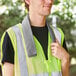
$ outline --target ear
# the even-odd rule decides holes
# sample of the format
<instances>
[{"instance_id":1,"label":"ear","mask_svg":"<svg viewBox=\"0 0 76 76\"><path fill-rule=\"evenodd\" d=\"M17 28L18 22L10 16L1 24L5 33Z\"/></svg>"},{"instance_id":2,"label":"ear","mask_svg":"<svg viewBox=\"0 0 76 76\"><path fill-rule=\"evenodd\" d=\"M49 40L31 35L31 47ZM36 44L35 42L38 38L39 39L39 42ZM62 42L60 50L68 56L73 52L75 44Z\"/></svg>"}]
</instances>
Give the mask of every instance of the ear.
<instances>
[{"instance_id":1,"label":"ear","mask_svg":"<svg viewBox=\"0 0 76 76\"><path fill-rule=\"evenodd\" d=\"M29 5L30 4L30 0L25 0L25 2Z\"/></svg>"}]
</instances>

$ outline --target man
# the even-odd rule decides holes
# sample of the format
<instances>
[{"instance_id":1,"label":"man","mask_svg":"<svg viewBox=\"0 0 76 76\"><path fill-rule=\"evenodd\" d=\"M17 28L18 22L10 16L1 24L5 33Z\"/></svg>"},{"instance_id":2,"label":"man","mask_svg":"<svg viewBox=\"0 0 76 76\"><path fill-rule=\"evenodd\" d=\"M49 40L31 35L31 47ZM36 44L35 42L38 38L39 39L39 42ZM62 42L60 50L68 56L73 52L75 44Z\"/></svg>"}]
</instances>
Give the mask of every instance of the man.
<instances>
[{"instance_id":1,"label":"man","mask_svg":"<svg viewBox=\"0 0 76 76\"><path fill-rule=\"evenodd\" d=\"M49 30L47 25L48 25L46 21L46 16L50 14L50 9L52 8L53 0L25 0L25 3L28 5L29 9L28 13L29 13L24 20L22 24L18 24L17 27L14 27L7 30L4 34L2 38L2 42L1 42L3 54L2 58L3 68L3 76L69 76L69 55L65 49L66 49L65 45L64 36L63 32L59 29L59 31L61 34L61 40L59 43L59 40L57 39L53 42L52 43L52 38L50 37ZM33 46L33 41L31 45L30 45L30 42L31 42L30 38L34 40L34 48L32 48ZM24 57L23 54L19 54L19 50L22 51L24 50ZM19 27L19 30L17 34L17 31L18 29L15 28ZM31 50L30 50L30 46L32 47L31 48ZM35 52L34 49L35 49L36 49ZM22 62L19 61L22 60ZM33 38L32 36L33 33ZM30 34L29 32L30 30ZM28 43L29 45L27 45ZM34 52L33 54L33 50ZM61 42L61 45L60 43Z\"/></svg>"}]
</instances>

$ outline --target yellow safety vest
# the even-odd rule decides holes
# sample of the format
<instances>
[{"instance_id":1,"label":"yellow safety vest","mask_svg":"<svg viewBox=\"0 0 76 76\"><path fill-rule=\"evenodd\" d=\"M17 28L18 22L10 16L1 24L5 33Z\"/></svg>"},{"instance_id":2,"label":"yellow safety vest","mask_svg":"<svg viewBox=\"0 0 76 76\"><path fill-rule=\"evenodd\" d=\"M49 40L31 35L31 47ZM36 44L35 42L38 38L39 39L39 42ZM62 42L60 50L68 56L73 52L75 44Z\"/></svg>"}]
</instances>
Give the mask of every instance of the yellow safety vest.
<instances>
[{"instance_id":1,"label":"yellow safety vest","mask_svg":"<svg viewBox=\"0 0 76 76\"><path fill-rule=\"evenodd\" d=\"M33 36L34 41L36 49L37 55L30 57L28 55L27 51L24 37L23 33L22 24L18 24L15 26L19 28L21 34L18 33L20 32L16 33L20 35L16 36L16 34L13 29L14 28L9 28L7 31L11 40L14 50L15 54L14 59L14 76L62 76L61 67L61 61L55 57L54 56L53 57L51 53L51 49L50 45L52 42L52 40L50 36L50 32L48 32L48 50L47 48L48 54L48 60L46 60L43 50L42 46L41 45L35 36ZM61 34L61 45L63 45L64 35L61 29L58 29ZM1 47L3 43L4 37L6 32L5 32L2 37L1 42ZM2 54L2 47L1 48L1 57L3 57ZM23 51L24 49L24 54L21 54L21 51ZM20 50L20 52L19 52L20 54L18 54L18 50ZM19 59L23 61L19 62ZM23 70L25 71L25 73L22 71ZM26 65L24 66L21 65ZM23 57L24 55L24 59ZM22 67L23 69L21 69Z\"/></svg>"}]
</instances>

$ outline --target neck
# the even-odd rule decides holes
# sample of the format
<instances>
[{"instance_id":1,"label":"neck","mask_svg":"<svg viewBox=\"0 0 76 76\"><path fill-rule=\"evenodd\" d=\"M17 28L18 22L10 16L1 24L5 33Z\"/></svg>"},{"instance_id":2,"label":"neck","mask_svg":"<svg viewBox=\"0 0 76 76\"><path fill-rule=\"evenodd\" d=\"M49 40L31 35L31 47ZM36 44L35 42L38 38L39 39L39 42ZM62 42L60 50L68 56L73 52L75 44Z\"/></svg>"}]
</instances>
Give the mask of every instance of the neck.
<instances>
[{"instance_id":1,"label":"neck","mask_svg":"<svg viewBox=\"0 0 76 76\"><path fill-rule=\"evenodd\" d=\"M46 19L47 18L38 14L32 13L29 11L29 15L30 21L32 26L43 27L45 26Z\"/></svg>"}]
</instances>

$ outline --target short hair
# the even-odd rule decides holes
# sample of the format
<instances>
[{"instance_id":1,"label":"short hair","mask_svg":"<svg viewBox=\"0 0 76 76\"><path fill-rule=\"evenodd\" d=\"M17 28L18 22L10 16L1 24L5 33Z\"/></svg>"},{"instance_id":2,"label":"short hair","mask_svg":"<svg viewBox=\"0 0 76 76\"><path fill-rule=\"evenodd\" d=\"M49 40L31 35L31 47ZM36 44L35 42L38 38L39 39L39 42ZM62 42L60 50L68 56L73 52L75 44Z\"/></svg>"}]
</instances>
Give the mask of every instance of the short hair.
<instances>
[{"instance_id":1,"label":"short hair","mask_svg":"<svg viewBox=\"0 0 76 76\"><path fill-rule=\"evenodd\" d=\"M29 6L25 1L25 0L24 1L25 3L25 7L29 12Z\"/></svg>"}]
</instances>

